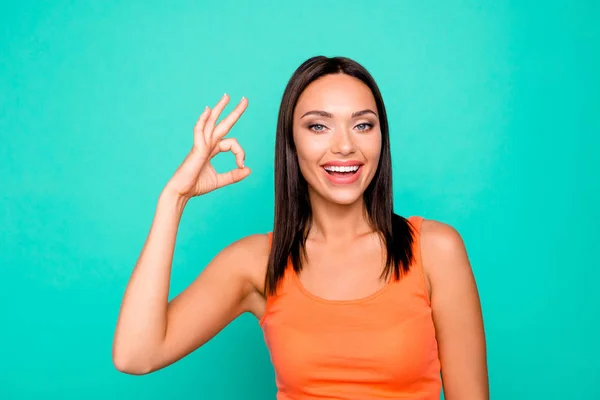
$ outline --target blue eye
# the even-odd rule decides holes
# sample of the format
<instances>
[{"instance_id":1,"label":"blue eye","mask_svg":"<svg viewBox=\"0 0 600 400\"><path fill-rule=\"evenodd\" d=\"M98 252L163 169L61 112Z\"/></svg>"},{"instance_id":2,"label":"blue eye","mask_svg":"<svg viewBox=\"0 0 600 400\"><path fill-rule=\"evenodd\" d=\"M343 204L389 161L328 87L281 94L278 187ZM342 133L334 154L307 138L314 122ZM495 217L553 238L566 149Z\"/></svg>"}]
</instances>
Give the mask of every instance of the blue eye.
<instances>
[{"instance_id":1,"label":"blue eye","mask_svg":"<svg viewBox=\"0 0 600 400\"><path fill-rule=\"evenodd\" d=\"M355 126L357 127L359 131L365 131L370 130L373 126L372 124L368 123L362 123Z\"/></svg>"},{"instance_id":2,"label":"blue eye","mask_svg":"<svg viewBox=\"0 0 600 400\"><path fill-rule=\"evenodd\" d=\"M316 132L321 132L325 130L325 126L321 124L311 124L310 126L309 124L309 129L310 129Z\"/></svg>"}]
</instances>

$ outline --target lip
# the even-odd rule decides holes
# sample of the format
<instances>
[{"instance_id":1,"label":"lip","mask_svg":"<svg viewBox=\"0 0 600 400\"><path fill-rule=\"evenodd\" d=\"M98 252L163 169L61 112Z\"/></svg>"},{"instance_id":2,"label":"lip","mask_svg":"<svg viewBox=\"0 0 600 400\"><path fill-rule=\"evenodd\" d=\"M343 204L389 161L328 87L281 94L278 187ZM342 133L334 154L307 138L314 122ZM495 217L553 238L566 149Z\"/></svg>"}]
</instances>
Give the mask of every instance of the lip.
<instances>
[{"instance_id":1,"label":"lip","mask_svg":"<svg viewBox=\"0 0 600 400\"><path fill-rule=\"evenodd\" d=\"M331 163L323 164L322 169L323 173L330 182L337 185L344 185L351 184L357 181L362 171L363 163L348 163L350 162L342 163ZM327 166L355 166L357 165L359 166L358 170L354 173L348 176L332 175L327 172L324 167Z\"/></svg>"}]
</instances>

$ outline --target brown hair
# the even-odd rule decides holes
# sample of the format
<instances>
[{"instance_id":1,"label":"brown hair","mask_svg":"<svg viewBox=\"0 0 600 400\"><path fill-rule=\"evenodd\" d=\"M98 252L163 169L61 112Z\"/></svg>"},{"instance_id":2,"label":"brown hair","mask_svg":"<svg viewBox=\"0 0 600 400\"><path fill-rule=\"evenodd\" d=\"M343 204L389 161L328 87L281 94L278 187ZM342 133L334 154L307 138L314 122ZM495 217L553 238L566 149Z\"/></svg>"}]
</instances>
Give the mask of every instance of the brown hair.
<instances>
[{"instance_id":1,"label":"brown hair","mask_svg":"<svg viewBox=\"0 0 600 400\"><path fill-rule=\"evenodd\" d=\"M384 103L380 92L373 78L366 69L355 61L344 57L332 57L317 56L307 60L294 72L285 89L279 111L276 135L275 170L275 207L272 243L265 280L265 293L269 295L274 294L290 259L297 274L302 268L302 259L306 256L305 247L306 239L311 226L312 216L307 183L300 171L293 136L293 115L296 104L301 94L308 85L319 78L329 74L343 73L360 80L370 88L376 102L382 138L382 146L378 167L374 176L364 194L365 211L370 224L379 234L386 251L386 262L381 278L389 278L391 274L398 280L402 273L408 271L413 258L412 250L413 234L410 223L404 218L394 213L393 208L392 181L392 167L390 149L388 123Z\"/></svg>"}]
</instances>

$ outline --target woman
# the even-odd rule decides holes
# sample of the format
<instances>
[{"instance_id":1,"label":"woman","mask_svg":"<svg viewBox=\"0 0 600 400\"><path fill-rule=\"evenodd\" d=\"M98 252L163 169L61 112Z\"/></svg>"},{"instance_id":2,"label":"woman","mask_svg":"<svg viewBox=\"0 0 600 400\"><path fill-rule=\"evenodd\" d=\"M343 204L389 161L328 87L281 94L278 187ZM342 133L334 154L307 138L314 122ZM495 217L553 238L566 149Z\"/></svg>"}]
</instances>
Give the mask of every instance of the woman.
<instances>
[{"instance_id":1,"label":"woman","mask_svg":"<svg viewBox=\"0 0 600 400\"><path fill-rule=\"evenodd\" d=\"M241 313L251 312L260 322L276 373L279 399L378 399L382 398L439 399L442 386L447 400L488 399L488 384L484 333L478 292L461 236L450 225L418 217L404 218L393 213L390 148L386 112L378 87L365 68L347 58L313 57L301 65L289 81L282 100L277 127L275 173L275 217L273 233L247 236L222 250L187 289L169 303L168 296L170 272L179 221L188 199L245 179L251 172L244 164L244 152L234 138L224 138L249 104L244 97L231 113L216 125L216 121L229 100L226 94L213 109L205 108L195 127L193 148L161 193L151 230L126 290L115 333L113 359L119 371L141 375L165 367L204 344ZM218 175L209 162L217 153L230 151L235 154L238 168Z\"/></svg>"}]
</instances>

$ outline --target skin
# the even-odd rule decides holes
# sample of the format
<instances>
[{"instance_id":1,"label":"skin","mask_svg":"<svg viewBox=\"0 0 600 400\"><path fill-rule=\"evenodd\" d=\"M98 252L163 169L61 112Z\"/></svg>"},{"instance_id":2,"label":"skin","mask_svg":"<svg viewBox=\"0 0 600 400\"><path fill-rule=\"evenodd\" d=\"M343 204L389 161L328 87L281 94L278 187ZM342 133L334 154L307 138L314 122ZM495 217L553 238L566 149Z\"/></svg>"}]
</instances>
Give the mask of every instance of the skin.
<instances>
[{"instance_id":1,"label":"skin","mask_svg":"<svg viewBox=\"0 0 600 400\"><path fill-rule=\"evenodd\" d=\"M325 76L307 87L298 100L294 113L293 138L296 146L299 165L303 176L309 184L309 195L314 209L319 210L329 206L348 212L350 207L355 208L363 206L362 197L376 171L382 143L376 104L369 88L356 79L343 74ZM358 182L348 185L333 185L319 166L331 161L357 161L364 164Z\"/></svg>"},{"instance_id":2,"label":"skin","mask_svg":"<svg viewBox=\"0 0 600 400\"><path fill-rule=\"evenodd\" d=\"M187 200L245 178L250 172L243 164L244 153L238 143L223 137L247 107L247 100L243 99L232 113L215 127L215 122L230 98L225 95L212 110L205 110L195 128L194 148L161 194L152 227L124 296L113 345L113 358L116 368L129 374L145 374L167 366L200 347L243 312L250 312L259 320L265 312L264 279L270 249L267 235L252 235L235 242L221 251L187 289L168 303L169 277L177 228ZM385 283L379 279L384 256L377 238L364 218L362 195L374 175L380 155L381 136L374 98L367 86L357 79L341 74L324 76L310 84L299 98L293 117L293 132L301 172L309 184L309 194L313 211L313 224L307 242L308 260L300 276L301 283L313 294L324 298L343 300L365 297L377 290ZM421 251L438 343L446 400L489 399L485 340L479 296L465 247L460 234L451 226L427 219L422 226ZM334 160L354 160L363 163L361 177L351 185L335 185L327 180L321 165ZM210 165L210 157L222 151L231 151L236 155L237 169L218 175ZM358 117L352 114L371 109Z\"/></svg>"}]
</instances>

